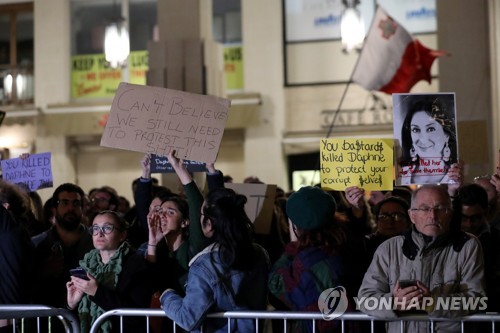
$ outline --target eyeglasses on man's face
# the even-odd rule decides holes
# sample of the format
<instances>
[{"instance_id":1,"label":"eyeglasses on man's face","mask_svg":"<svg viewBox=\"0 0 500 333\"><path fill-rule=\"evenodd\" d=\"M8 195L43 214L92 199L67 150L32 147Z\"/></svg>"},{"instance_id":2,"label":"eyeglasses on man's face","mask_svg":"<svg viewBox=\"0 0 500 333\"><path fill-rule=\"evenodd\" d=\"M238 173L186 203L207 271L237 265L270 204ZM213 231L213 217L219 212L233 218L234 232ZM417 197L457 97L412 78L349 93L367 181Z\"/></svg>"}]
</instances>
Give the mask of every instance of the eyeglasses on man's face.
<instances>
[{"instance_id":1,"label":"eyeglasses on man's face","mask_svg":"<svg viewBox=\"0 0 500 333\"><path fill-rule=\"evenodd\" d=\"M445 206L440 206L432 207L422 206L424 207L410 209L410 210L427 216L435 213L436 214L440 216L446 215L451 210L450 208Z\"/></svg>"},{"instance_id":2,"label":"eyeglasses on man's face","mask_svg":"<svg viewBox=\"0 0 500 333\"><path fill-rule=\"evenodd\" d=\"M100 233L105 234L111 234L115 229L117 230L121 230L110 224L104 224L103 226L95 225L90 226L88 229L90 234L94 236L96 236L100 234Z\"/></svg>"},{"instance_id":3,"label":"eyeglasses on man's face","mask_svg":"<svg viewBox=\"0 0 500 333\"><path fill-rule=\"evenodd\" d=\"M82 201L77 199L73 200L63 199L57 201L57 204L62 207L67 207L71 205L76 208L81 208L82 206Z\"/></svg>"}]
</instances>

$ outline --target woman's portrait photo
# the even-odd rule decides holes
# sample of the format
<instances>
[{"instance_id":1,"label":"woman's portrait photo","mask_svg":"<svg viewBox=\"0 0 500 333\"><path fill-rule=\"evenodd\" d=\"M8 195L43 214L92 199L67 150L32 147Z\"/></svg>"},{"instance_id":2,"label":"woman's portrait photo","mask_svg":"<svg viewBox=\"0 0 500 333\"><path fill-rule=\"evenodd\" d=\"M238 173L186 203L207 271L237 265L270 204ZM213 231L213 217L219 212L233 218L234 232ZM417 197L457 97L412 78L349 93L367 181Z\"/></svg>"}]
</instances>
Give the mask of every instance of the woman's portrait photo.
<instances>
[{"instance_id":1,"label":"woman's portrait photo","mask_svg":"<svg viewBox=\"0 0 500 333\"><path fill-rule=\"evenodd\" d=\"M456 126L455 93L443 93L441 94L393 94L394 126L396 173L396 185L423 184L450 183L454 182L447 175L451 165L458 161L458 150Z\"/></svg>"}]
</instances>

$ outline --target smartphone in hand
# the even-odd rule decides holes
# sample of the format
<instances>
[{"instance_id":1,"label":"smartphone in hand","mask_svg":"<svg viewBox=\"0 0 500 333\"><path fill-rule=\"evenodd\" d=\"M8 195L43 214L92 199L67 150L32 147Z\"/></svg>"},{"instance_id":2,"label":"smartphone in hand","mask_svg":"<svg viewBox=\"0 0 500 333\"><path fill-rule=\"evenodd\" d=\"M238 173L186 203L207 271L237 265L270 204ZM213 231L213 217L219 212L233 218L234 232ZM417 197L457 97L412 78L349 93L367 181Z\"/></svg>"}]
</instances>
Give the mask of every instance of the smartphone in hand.
<instances>
[{"instance_id":1,"label":"smartphone in hand","mask_svg":"<svg viewBox=\"0 0 500 333\"><path fill-rule=\"evenodd\" d=\"M417 286L417 281L415 280L400 280L399 283L400 288L404 289L405 288L412 286Z\"/></svg>"},{"instance_id":2,"label":"smartphone in hand","mask_svg":"<svg viewBox=\"0 0 500 333\"><path fill-rule=\"evenodd\" d=\"M87 273L83 268L79 267L72 269L70 269L70 273L71 275L88 281L89 279L87 275Z\"/></svg>"}]
</instances>

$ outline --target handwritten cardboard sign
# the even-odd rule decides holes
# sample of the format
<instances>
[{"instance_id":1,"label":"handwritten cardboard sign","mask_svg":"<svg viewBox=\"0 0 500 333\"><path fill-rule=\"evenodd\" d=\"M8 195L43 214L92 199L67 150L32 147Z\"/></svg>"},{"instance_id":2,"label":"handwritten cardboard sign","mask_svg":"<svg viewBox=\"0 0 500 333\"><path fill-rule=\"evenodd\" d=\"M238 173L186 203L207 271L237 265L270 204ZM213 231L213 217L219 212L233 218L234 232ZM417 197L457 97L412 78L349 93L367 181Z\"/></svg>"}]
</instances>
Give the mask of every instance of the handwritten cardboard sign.
<instances>
[{"instance_id":1,"label":"handwritten cardboard sign","mask_svg":"<svg viewBox=\"0 0 500 333\"><path fill-rule=\"evenodd\" d=\"M320 168L321 184L322 188L328 190L337 190L342 191L351 186L356 186L369 190L393 190L393 139L358 139L336 138L326 138L320 140L320 154L321 164Z\"/></svg>"},{"instance_id":2,"label":"handwritten cardboard sign","mask_svg":"<svg viewBox=\"0 0 500 333\"><path fill-rule=\"evenodd\" d=\"M51 187L53 186L53 179L51 167L51 153L43 153L30 155L27 159L16 158L0 161L2 170L2 177L4 180L18 185L27 191L35 191L39 189Z\"/></svg>"},{"instance_id":3,"label":"handwritten cardboard sign","mask_svg":"<svg viewBox=\"0 0 500 333\"><path fill-rule=\"evenodd\" d=\"M244 184L232 183L225 183L225 187L233 189L234 191L247 197L247 202L245 206L245 210L249 218L254 224L255 232L261 234L269 234L270 232L271 225L277 185L245 183Z\"/></svg>"},{"instance_id":4,"label":"handwritten cardboard sign","mask_svg":"<svg viewBox=\"0 0 500 333\"><path fill-rule=\"evenodd\" d=\"M101 146L109 147L162 155L166 156L172 150L176 150L178 158L202 162L215 162L227 119L230 105L230 100L217 97L196 94L164 88L121 83L115 95L105 129L101 138Z\"/></svg>"},{"instance_id":5,"label":"handwritten cardboard sign","mask_svg":"<svg viewBox=\"0 0 500 333\"><path fill-rule=\"evenodd\" d=\"M151 164L150 168L152 173L170 173L175 172L168 159L166 156L163 156L152 154L151 159ZM188 171L193 172L205 172L206 168L205 163L187 160L184 160L183 163L186 167Z\"/></svg>"}]
</instances>

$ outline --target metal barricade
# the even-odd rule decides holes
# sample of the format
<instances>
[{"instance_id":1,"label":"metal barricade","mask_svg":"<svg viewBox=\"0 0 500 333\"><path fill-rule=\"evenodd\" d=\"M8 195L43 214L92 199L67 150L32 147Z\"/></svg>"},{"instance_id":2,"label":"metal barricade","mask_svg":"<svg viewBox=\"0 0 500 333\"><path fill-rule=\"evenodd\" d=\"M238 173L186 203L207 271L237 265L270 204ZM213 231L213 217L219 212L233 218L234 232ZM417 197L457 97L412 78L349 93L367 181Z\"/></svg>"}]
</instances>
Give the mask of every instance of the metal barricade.
<instances>
[{"instance_id":1,"label":"metal barricade","mask_svg":"<svg viewBox=\"0 0 500 333\"><path fill-rule=\"evenodd\" d=\"M332 320L340 321L341 331L346 332L346 322L352 321L361 322L370 322L370 332L374 332L374 326L376 321L396 321L401 323L401 330L403 333L403 323L409 321L422 321L429 322L432 331L436 322L453 321L461 321L461 332L464 333L464 323L473 322L491 323L491 333L495 333L495 323L500 321L500 314L476 314L458 319L436 318L431 318L425 315L406 316L394 319L382 319L356 312L354 313L346 313ZM315 322L325 320L321 313L299 312L265 311L231 311L229 312L213 313L208 315L209 318L220 318L228 320L228 332L231 330L230 325L230 319L252 319L256 321L256 333L262 332L266 333L270 330L259 330L259 321L276 320L283 320L283 332L288 332L289 321L302 320L309 320L313 322L313 333L316 332L315 327ZM90 333L97 333L99 328L103 322L114 316L119 316L122 325L120 332L123 332L123 317L132 316L145 316L148 327L146 327L146 332L150 333L149 322L149 317L166 317L162 309L116 309L104 313L93 323ZM177 331L174 323L174 332Z\"/></svg>"},{"instance_id":2,"label":"metal barricade","mask_svg":"<svg viewBox=\"0 0 500 333\"><path fill-rule=\"evenodd\" d=\"M22 325L22 319L36 318L36 326L37 332L41 332L40 319L45 317L48 318L56 318L61 322L64 327L65 332L70 333L79 333L80 331L78 320L72 312L66 309L60 308L54 308L43 305L0 305L0 319L6 319L13 320L13 333L17 333L16 327L23 332Z\"/></svg>"}]
</instances>

